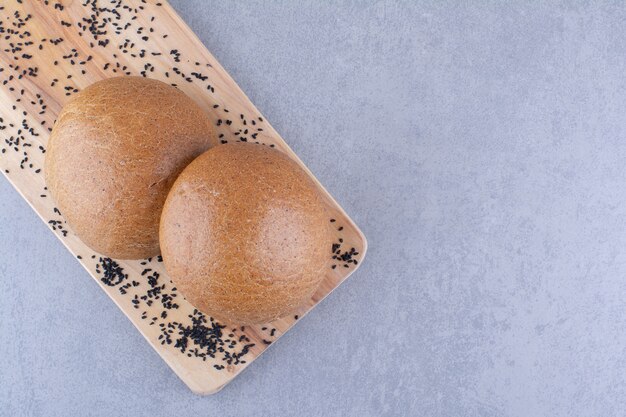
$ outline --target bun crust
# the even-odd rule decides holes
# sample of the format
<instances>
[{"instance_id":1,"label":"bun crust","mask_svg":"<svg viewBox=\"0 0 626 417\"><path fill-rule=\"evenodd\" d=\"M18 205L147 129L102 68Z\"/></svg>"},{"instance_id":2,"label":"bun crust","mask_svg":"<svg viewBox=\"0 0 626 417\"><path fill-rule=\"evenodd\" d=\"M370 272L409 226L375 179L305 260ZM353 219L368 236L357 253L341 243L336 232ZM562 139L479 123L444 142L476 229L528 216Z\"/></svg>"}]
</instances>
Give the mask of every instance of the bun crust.
<instances>
[{"instance_id":1,"label":"bun crust","mask_svg":"<svg viewBox=\"0 0 626 417\"><path fill-rule=\"evenodd\" d=\"M240 324L255 324L269 322L292 311L310 299L322 280L328 262L332 238L324 202L316 185L300 166L283 153L262 145L238 143L217 146L206 152L191 163L177 179L167 198L161 219L160 236L162 255L170 277L186 298L198 309L222 321Z\"/></svg>"},{"instance_id":2,"label":"bun crust","mask_svg":"<svg viewBox=\"0 0 626 417\"><path fill-rule=\"evenodd\" d=\"M70 227L86 244L99 253L113 258L134 259L150 257L159 254L158 228L160 216L167 193L178 175L189 162L217 142L214 131L206 114L194 101L177 89L159 81L138 77L118 77L97 82L78 93L62 110L53 129L47 149L45 168L47 186Z\"/></svg>"}]
</instances>

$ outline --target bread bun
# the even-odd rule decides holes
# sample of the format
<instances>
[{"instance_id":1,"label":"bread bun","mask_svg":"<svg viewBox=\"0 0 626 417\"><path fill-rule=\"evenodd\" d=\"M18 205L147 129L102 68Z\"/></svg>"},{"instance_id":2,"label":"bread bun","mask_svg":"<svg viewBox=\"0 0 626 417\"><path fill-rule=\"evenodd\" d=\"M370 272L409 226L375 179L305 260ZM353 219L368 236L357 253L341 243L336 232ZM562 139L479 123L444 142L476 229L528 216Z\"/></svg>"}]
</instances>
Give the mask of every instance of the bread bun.
<instances>
[{"instance_id":1,"label":"bread bun","mask_svg":"<svg viewBox=\"0 0 626 417\"><path fill-rule=\"evenodd\" d=\"M159 254L158 229L161 210L170 187L178 175L186 165L217 141L207 116L196 103L179 90L159 81L138 77L109 78L96 83L79 92L61 111L52 132L47 149L45 168L47 186L70 227L86 244L99 253L113 258L134 259L150 257Z\"/></svg>"},{"instance_id":2,"label":"bread bun","mask_svg":"<svg viewBox=\"0 0 626 417\"><path fill-rule=\"evenodd\" d=\"M160 243L166 268L175 285L196 308L222 321L239 324L255 324L269 322L292 311L310 299L322 280L329 256L332 239L324 203L317 186L300 166L283 153L262 145L238 143L218 146L209 150L192 162L179 176L168 195L162 214L160 228Z\"/></svg>"}]
</instances>

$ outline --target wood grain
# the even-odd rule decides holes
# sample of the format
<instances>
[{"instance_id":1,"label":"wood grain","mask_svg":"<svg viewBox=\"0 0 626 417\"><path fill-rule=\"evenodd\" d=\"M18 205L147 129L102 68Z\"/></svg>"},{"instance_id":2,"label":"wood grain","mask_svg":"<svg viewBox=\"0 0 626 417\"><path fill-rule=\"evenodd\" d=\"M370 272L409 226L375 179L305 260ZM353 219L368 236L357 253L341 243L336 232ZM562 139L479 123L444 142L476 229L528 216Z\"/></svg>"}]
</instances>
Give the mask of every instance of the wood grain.
<instances>
[{"instance_id":1,"label":"wood grain","mask_svg":"<svg viewBox=\"0 0 626 417\"><path fill-rule=\"evenodd\" d=\"M0 8L0 169L24 198L138 329L148 342L194 393L212 394L228 383L292 326L297 320L297 316L289 316L268 324L235 329L214 327L210 319L198 313L171 284L159 258L136 261L114 261L94 253L72 234L47 192L43 172L44 153L50 130L62 106L74 94L95 81L113 76L136 75L162 80L178 87L206 109L223 141L260 142L277 147L299 163L312 175L227 73L165 1L115 0L33 1L1 0ZM332 212L332 222L337 231L337 242L329 252L334 268L329 268L321 286L309 302L297 314L301 318L333 290L357 268L365 254L367 243L360 230L316 180Z\"/></svg>"}]
</instances>

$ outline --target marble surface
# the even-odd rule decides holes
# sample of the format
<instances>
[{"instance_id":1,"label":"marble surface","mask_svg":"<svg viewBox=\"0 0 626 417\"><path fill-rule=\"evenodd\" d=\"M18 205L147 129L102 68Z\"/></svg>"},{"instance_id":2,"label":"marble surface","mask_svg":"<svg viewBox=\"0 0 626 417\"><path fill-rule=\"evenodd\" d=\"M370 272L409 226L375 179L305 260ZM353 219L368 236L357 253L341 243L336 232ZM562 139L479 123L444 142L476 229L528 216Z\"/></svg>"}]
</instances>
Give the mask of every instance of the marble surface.
<instances>
[{"instance_id":1,"label":"marble surface","mask_svg":"<svg viewBox=\"0 0 626 417\"><path fill-rule=\"evenodd\" d=\"M626 407L626 89L626 8L610 2L469 3L372 1L306 2L273 1L219 2L171 0L176 9L367 235L371 249L361 269L220 394L202 398L190 393L3 178L0 187L0 416L248 416L418 416L622 416Z\"/></svg>"}]
</instances>

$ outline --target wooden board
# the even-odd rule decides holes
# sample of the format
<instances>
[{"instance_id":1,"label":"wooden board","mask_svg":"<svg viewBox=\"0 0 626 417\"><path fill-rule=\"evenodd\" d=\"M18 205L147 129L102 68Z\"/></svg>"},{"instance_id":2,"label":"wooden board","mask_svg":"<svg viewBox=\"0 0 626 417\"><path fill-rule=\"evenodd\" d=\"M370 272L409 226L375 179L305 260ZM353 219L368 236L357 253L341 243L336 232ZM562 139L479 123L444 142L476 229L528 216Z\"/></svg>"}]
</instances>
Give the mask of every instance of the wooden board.
<instances>
[{"instance_id":1,"label":"wooden board","mask_svg":"<svg viewBox=\"0 0 626 417\"><path fill-rule=\"evenodd\" d=\"M327 295L357 268L365 253L367 244L363 234L320 184L332 214L329 220L336 228L336 244L327 249L332 262L318 291L296 314L265 325L236 328L224 327L195 310L172 286L159 257L140 261L115 261L94 253L72 234L45 188L43 167L46 144L57 114L68 99L81 89L103 78L126 75L139 75L161 80L177 86L206 109L223 141L259 142L274 146L302 163L231 78L168 4L161 0L0 0L0 169L31 206L138 329L149 343L194 393L213 394L230 381Z\"/></svg>"}]
</instances>

